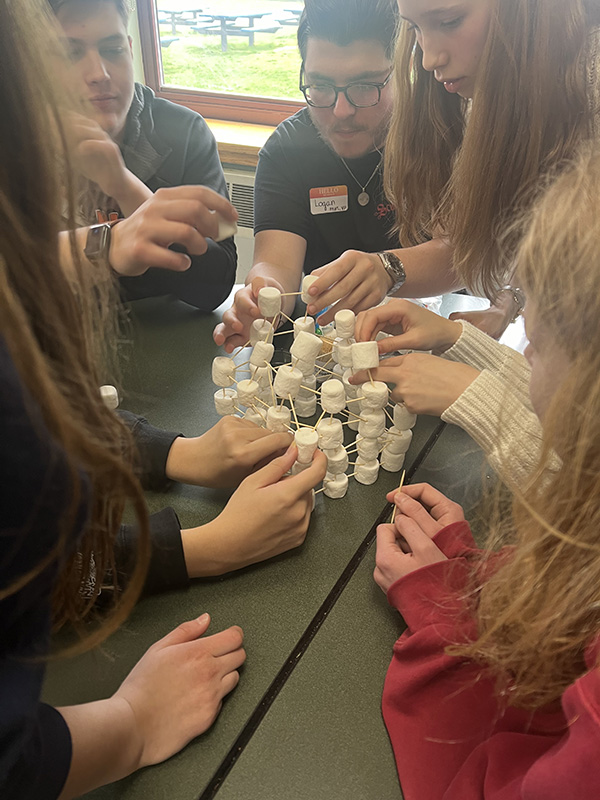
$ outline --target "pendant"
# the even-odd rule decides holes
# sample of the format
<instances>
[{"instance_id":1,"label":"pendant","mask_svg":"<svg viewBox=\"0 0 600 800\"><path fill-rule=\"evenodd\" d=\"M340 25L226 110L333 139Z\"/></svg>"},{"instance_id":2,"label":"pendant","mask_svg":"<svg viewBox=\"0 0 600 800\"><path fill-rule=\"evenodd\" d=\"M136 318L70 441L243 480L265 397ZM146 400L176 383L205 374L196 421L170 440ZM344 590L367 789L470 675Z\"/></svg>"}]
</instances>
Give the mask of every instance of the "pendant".
<instances>
[{"instance_id":1,"label":"pendant","mask_svg":"<svg viewBox=\"0 0 600 800\"><path fill-rule=\"evenodd\" d=\"M363 190L358 196L357 198L359 205L363 207L367 205L370 201L370 197L368 193L367 192Z\"/></svg>"}]
</instances>

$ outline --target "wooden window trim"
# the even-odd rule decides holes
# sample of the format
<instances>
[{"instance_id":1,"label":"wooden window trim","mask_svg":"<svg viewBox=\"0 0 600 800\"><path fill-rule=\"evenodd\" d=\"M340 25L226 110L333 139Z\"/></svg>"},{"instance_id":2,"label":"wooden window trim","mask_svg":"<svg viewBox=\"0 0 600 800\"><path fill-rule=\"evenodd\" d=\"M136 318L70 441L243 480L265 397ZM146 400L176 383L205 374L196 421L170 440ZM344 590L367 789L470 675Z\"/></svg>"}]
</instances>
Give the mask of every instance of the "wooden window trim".
<instances>
[{"instance_id":1,"label":"wooden window trim","mask_svg":"<svg viewBox=\"0 0 600 800\"><path fill-rule=\"evenodd\" d=\"M304 105L298 102L213 92L165 86L160 55L160 34L154 7L154 0L137 0L137 8L144 73L146 83L158 96L186 106L210 118L276 126L284 119L292 115Z\"/></svg>"}]
</instances>

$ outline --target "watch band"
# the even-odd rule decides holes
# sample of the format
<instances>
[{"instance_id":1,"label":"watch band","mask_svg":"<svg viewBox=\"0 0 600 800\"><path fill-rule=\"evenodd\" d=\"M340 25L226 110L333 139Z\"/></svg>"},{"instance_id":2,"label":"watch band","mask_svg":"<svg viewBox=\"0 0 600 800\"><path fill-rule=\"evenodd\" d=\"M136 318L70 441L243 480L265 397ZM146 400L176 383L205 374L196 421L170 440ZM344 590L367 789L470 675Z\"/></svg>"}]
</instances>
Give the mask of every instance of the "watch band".
<instances>
[{"instance_id":1,"label":"watch band","mask_svg":"<svg viewBox=\"0 0 600 800\"><path fill-rule=\"evenodd\" d=\"M111 228L121 220L115 220L111 222L107 222L91 226L88 231L84 253L85 257L95 266L101 266L110 267L109 255L111 240Z\"/></svg>"},{"instance_id":2,"label":"watch band","mask_svg":"<svg viewBox=\"0 0 600 800\"><path fill-rule=\"evenodd\" d=\"M404 266L400 258L393 253L387 251L383 251L377 253L387 274L391 278L392 282L390 289L386 293L386 297L393 294L406 282L406 275Z\"/></svg>"},{"instance_id":3,"label":"watch band","mask_svg":"<svg viewBox=\"0 0 600 800\"><path fill-rule=\"evenodd\" d=\"M509 322L514 323L524 310L526 301L525 293L519 287L515 287L508 285L502 287L502 291L510 293L516 309L513 316Z\"/></svg>"}]
</instances>

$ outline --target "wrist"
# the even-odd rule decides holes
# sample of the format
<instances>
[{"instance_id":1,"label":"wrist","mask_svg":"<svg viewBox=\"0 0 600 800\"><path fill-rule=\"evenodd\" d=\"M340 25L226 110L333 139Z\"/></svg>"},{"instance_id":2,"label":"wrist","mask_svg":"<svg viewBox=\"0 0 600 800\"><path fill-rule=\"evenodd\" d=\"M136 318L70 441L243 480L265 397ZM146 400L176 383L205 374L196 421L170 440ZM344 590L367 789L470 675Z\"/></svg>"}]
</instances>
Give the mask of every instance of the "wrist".
<instances>
[{"instance_id":1,"label":"wrist","mask_svg":"<svg viewBox=\"0 0 600 800\"><path fill-rule=\"evenodd\" d=\"M447 319L445 322L443 335L437 345L432 351L436 356L446 352L455 345L462 334L463 328L462 324L458 321Z\"/></svg>"},{"instance_id":2,"label":"wrist","mask_svg":"<svg viewBox=\"0 0 600 800\"><path fill-rule=\"evenodd\" d=\"M207 477L202 470L202 466L209 460L205 456L203 449L199 444L203 437L194 437L188 438L180 436L174 440L168 453L165 469L166 476L169 480L203 486L207 485Z\"/></svg>"},{"instance_id":3,"label":"wrist","mask_svg":"<svg viewBox=\"0 0 600 800\"><path fill-rule=\"evenodd\" d=\"M502 286L501 295L502 300L500 305L504 312L504 318L507 323L514 323L524 310L525 304L525 294L519 287L515 287L510 285Z\"/></svg>"},{"instance_id":4,"label":"wrist","mask_svg":"<svg viewBox=\"0 0 600 800\"><path fill-rule=\"evenodd\" d=\"M184 555L189 578L202 578L217 577L240 567L232 558L232 554L226 545L220 516L208 523L194 528L184 529L181 532Z\"/></svg>"}]
</instances>

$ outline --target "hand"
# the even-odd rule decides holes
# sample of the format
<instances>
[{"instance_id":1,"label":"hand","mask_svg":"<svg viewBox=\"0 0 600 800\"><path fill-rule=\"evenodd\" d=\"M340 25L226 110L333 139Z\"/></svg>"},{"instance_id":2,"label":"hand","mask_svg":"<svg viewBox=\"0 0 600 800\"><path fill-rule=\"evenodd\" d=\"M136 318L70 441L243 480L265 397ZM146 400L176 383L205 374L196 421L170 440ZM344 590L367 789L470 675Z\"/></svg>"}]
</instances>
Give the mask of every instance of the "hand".
<instances>
[{"instance_id":1,"label":"hand","mask_svg":"<svg viewBox=\"0 0 600 800\"><path fill-rule=\"evenodd\" d=\"M133 669L113 697L113 702L126 702L131 710L139 754L139 762L136 768L158 763L168 758L183 748L190 740L203 733L213 724L221 708L223 697L234 689L239 680L238 670L247 657L243 648L243 631L235 626L202 639L211 621L207 613L198 619L183 623L151 647Z\"/></svg>"},{"instance_id":2,"label":"hand","mask_svg":"<svg viewBox=\"0 0 600 800\"><path fill-rule=\"evenodd\" d=\"M276 287L283 294L285 290L277 280L267 277L256 277L251 283L238 291L234 297L233 305L223 314L222 322L217 325L213 332L213 339L218 346L224 346L226 352L230 353L237 347L242 346L248 342L250 329L253 321L261 317L257 300L260 289L266 286Z\"/></svg>"},{"instance_id":3,"label":"hand","mask_svg":"<svg viewBox=\"0 0 600 800\"><path fill-rule=\"evenodd\" d=\"M192 264L189 255L168 249L171 244L183 245L189 254L198 255L205 253L208 247L206 239L216 237L218 233L218 219L211 211L217 211L229 221L237 220L237 213L228 200L211 189L201 186L179 186L179 187L160 189L128 218L116 225L112 231L109 261L114 271L121 275L133 276L142 274L150 267L158 267L175 271L185 271Z\"/></svg>"},{"instance_id":4,"label":"hand","mask_svg":"<svg viewBox=\"0 0 600 800\"><path fill-rule=\"evenodd\" d=\"M319 324L325 324L331 321L339 310L348 308L358 312L376 305L384 298L391 285L391 280L384 268L379 255L350 250L345 252L337 259L315 270L311 274L319 278L308 290L313 299L308 306L308 313L314 316L329 305L334 307L319 317Z\"/></svg>"},{"instance_id":5,"label":"hand","mask_svg":"<svg viewBox=\"0 0 600 800\"><path fill-rule=\"evenodd\" d=\"M448 407L453 404L480 373L474 367L458 362L449 361L439 357L421 353L413 353L403 356L393 357L381 362L379 368L369 370L372 379L395 385L390 395L393 402L403 402L411 413L440 416ZM365 372L359 372L350 378L350 383L358 385L369 379Z\"/></svg>"},{"instance_id":6,"label":"hand","mask_svg":"<svg viewBox=\"0 0 600 800\"><path fill-rule=\"evenodd\" d=\"M116 198L125 176L128 171L126 167L118 145L96 122L82 115L71 112L67 117L66 131L70 155L77 171L98 185L105 194Z\"/></svg>"},{"instance_id":7,"label":"hand","mask_svg":"<svg viewBox=\"0 0 600 800\"><path fill-rule=\"evenodd\" d=\"M450 320L463 320L470 323L489 335L496 340L500 338L510 323L512 308L508 310L492 306L488 309L460 312L453 312L450 316Z\"/></svg>"},{"instance_id":8,"label":"hand","mask_svg":"<svg viewBox=\"0 0 600 800\"><path fill-rule=\"evenodd\" d=\"M438 490L426 483L405 485L401 490L394 490L387 494L388 501L395 503L399 511L404 514L409 515L419 523L423 531L432 538L443 528L453 523L465 520L462 507L448 498Z\"/></svg>"},{"instance_id":9,"label":"hand","mask_svg":"<svg viewBox=\"0 0 600 800\"><path fill-rule=\"evenodd\" d=\"M178 437L173 443L169 452L166 465L166 477L180 482L216 488L235 486L264 462L278 456L289 447L293 437L287 433L276 433L260 428L250 421L227 415L203 435L193 438Z\"/></svg>"},{"instance_id":10,"label":"hand","mask_svg":"<svg viewBox=\"0 0 600 800\"><path fill-rule=\"evenodd\" d=\"M357 341L365 341L374 340L380 331L392 334L389 338L378 341L379 352L383 354L401 350L434 350L440 354L455 344L462 332L461 323L454 322L406 300L394 299L385 304L359 314L356 322L355 337Z\"/></svg>"},{"instance_id":11,"label":"hand","mask_svg":"<svg viewBox=\"0 0 600 800\"><path fill-rule=\"evenodd\" d=\"M444 526L430 514L421 504L404 492L395 493L395 500L398 510L394 524L378 525L377 532L376 566L374 572L374 579L379 587L387 593L391 585L401 578L418 569L448 559L432 540L435 534ZM403 487L410 489L416 487Z\"/></svg>"},{"instance_id":12,"label":"hand","mask_svg":"<svg viewBox=\"0 0 600 800\"><path fill-rule=\"evenodd\" d=\"M191 577L214 576L259 562L301 545L307 533L312 507L312 488L324 478L328 459L317 449L311 466L297 475L283 478L296 460L297 450L293 445L286 453L244 480L217 519L199 528L183 531L184 550L188 572Z\"/></svg>"}]
</instances>

